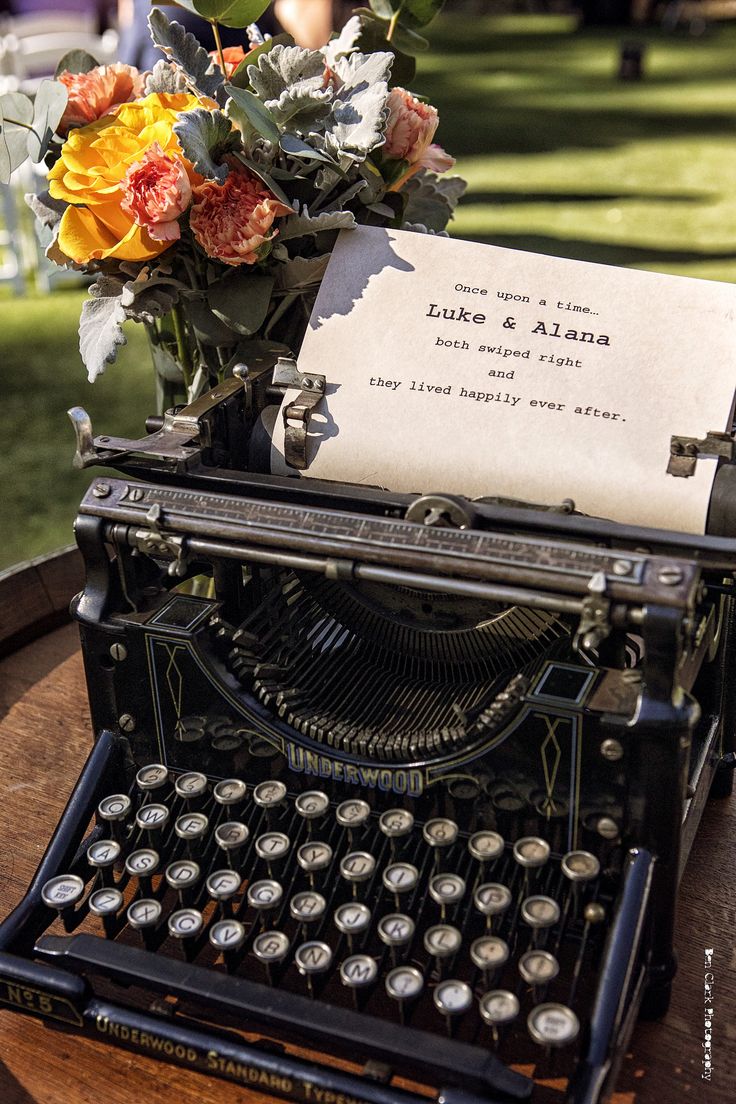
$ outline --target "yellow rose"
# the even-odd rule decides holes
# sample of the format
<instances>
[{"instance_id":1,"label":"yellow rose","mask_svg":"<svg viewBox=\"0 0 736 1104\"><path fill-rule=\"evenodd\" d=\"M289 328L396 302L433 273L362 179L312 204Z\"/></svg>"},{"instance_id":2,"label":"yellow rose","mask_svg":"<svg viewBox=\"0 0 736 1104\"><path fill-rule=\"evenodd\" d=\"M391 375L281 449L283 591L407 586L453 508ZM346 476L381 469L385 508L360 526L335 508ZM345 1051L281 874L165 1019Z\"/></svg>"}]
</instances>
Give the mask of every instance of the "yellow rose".
<instances>
[{"instance_id":1,"label":"yellow rose","mask_svg":"<svg viewBox=\"0 0 736 1104\"><path fill-rule=\"evenodd\" d=\"M147 150L157 142L162 152L181 161L192 185L200 184L203 179L183 156L173 128L181 113L203 105L198 98L188 94L154 94L140 100L122 104L111 113L86 126L72 130L61 151L61 156L48 175L51 196L72 204L64 212L60 225L58 244L63 253L78 264L108 258L132 261L144 261L156 257L170 245L170 241L153 239L144 226L138 224L123 204L128 169L144 159Z\"/></svg>"}]
</instances>

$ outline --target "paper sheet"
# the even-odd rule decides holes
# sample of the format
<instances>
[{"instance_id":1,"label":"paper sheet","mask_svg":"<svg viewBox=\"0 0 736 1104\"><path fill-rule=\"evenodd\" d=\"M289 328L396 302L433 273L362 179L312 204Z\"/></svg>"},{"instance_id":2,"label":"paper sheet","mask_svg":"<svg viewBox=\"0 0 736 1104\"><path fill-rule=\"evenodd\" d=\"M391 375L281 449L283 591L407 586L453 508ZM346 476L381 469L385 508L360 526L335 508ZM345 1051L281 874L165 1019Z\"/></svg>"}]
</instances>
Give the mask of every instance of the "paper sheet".
<instances>
[{"instance_id":1,"label":"paper sheet","mask_svg":"<svg viewBox=\"0 0 736 1104\"><path fill-rule=\"evenodd\" d=\"M581 511L623 522L703 533L716 461L699 458L693 478L667 475L671 435L701 438L709 432L730 430L736 379L736 286L617 268L406 232L363 227L341 234L319 293L299 359L300 371L324 373L328 391L310 425L306 476L377 485L398 491L455 493L470 497L503 496L546 504L572 498ZM272 470L294 474L283 459L283 419L278 417L272 452Z\"/></svg>"}]
</instances>

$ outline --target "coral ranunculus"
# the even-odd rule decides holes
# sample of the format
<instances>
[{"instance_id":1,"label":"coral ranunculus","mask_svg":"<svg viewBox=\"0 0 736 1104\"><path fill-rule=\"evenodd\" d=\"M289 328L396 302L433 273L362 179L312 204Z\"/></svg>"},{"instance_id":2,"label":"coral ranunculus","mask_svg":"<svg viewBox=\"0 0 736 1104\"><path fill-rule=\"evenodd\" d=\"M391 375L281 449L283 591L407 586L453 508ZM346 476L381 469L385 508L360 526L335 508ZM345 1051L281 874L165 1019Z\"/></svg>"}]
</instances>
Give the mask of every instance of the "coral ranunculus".
<instances>
[{"instance_id":1,"label":"coral ranunculus","mask_svg":"<svg viewBox=\"0 0 736 1104\"><path fill-rule=\"evenodd\" d=\"M403 88L395 87L390 92L387 103L389 111L385 134L384 155L389 158L404 160L412 165L420 161L430 145L438 126L439 120L436 108L423 103Z\"/></svg>"},{"instance_id":2,"label":"coral ranunculus","mask_svg":"<svg viewBox=\"0 0 736 1104\"><path fill-rule=\"evenodd\" d=\"M157 143L162 155L176 160L183 168L191 186L202 183L202 178L184 157L173 128L181 113L201 106L203 102L193 95L153 93L134 103L125 103L110 114L87 126L72 130L62 149L60 158L48 174L51 196L71 204L64 212L59 229L58 246L65 255L78 264L109 258L131 261L144 261L157 257L171 242L155 238L131 213L130 196L125 204L129 170L142 162L147 151Z\"/></svg>"},{"instance_id":3,"label":"coral ranunculus","mask_svg":"<svg viewBox=\"0 0 736 1104\"><path fill-rule=\"evenodd\" d=\"M192 189L182 158L165 156L157 142L146 151L142 159L129 168L123 183L124 197L120 207L139 225L146 229L150 237L157 241L174 241L180 238L180 229L177 219L187 208L191 199Z\"/></svg>"},{"instance_id":4,"label":"coral ranunculus","mask_svg":"<svg viewBox=\"0 0 736 1104\"><path fill-rule=\"evenodd\" d=\"M209 180L194 189L194 202L190 214L190 226L196 240L209 257L229 265L254 264L266 254L268 242L279 232L272 225L276 217L293 214L292 208L279 201L257 177L243 169L233 167L222 185Z\"/></svg>"},{"instance_id":5,"label":"coral ranunculus","mask_svg":"<svg viewBox=\"0 0 736 1104\"><path fill-rule=\"evenodd\" d=\"M83 126L93 122L122 104L138 98L144 91L145 76L134 67L121 63L115 63L108 66L98 66L85 73L62 72L58 78L68 89L68 101L57 132L64 137L72 127Z\"/></svg>"}]
</instances>

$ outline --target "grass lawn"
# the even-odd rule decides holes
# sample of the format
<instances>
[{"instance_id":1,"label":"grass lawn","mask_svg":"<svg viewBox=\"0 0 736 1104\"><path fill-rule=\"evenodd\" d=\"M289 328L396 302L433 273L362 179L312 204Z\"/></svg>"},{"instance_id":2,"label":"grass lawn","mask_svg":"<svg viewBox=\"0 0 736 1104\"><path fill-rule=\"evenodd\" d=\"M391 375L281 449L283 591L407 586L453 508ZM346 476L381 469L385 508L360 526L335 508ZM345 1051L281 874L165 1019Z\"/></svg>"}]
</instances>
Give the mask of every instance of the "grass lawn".
<instances>
[{"instance_id":1,"label":"grass lawn","mask_svg":"<svg viewBox=\"0 0 736 1104\"><path fill-rule=\"evenodd\" d=\"M626 32L594 31L575 33L571 19L553 16L467 18L453 15L439 20L432 33L433 50L422 59L414 86L440 108L439 141L459 159L457 167L471 187L452 228L460 236L544 253L714 279L736 280L736 119L733 78L736 61L736 25L717 27L703 37L667 36L655 31L636 34L647 45L644 82L623 84L616 79L619 47ZM88 385L77 351L77 320L84 291L65 290L43 298L0 299L0 429L5 446L0 463L3 519L0 568L68 543L76 507L91 473L72 473L73 438L64 411L73 404L88 408L97 432L139 435L153 406L152 375L143 333L130 326L130 344L97 384Z\"/></svg>"}]
</instances>

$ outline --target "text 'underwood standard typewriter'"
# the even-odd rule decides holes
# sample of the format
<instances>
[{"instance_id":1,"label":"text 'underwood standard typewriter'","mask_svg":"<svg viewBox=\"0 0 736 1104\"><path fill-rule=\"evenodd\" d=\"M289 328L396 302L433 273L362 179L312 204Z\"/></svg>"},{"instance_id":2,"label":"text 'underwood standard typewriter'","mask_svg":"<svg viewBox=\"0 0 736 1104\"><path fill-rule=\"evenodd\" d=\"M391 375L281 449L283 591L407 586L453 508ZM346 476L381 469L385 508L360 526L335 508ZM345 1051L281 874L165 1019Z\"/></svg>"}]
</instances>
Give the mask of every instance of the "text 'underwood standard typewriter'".
<instances>
[{"instance_id":1,"label":"text 'underwood standard typewriter'","mask_svg":"<svg viewBox=\"0 0 736 1104\"><path fill-rule=\"evenodd\" d=\"M549 1078L577 1104L605 1098L638 1011L664 1013L674 970L672 941L677 883L708 791L729 791L735 683L722 677L732 658L734 544L727 529L733 468L724 463L716 480L711 517L724 536L697 537L628 528L555 509L390 492L260 474L267 426L293 369L241 374L191 406L153 421L140 442L97 438L78 411L79 462L116 465L125 478L97 478L82 503L76 527L88 581L73 605L82 633L96 744L27 897L0 928L0 1000L78 1031L288 1098L334 1104L401 1104L429 1091L446 1104L549 1100ZM287 446L297 467L317 381L310 378L287 416Z\"/></svg>"}]
</instances>

